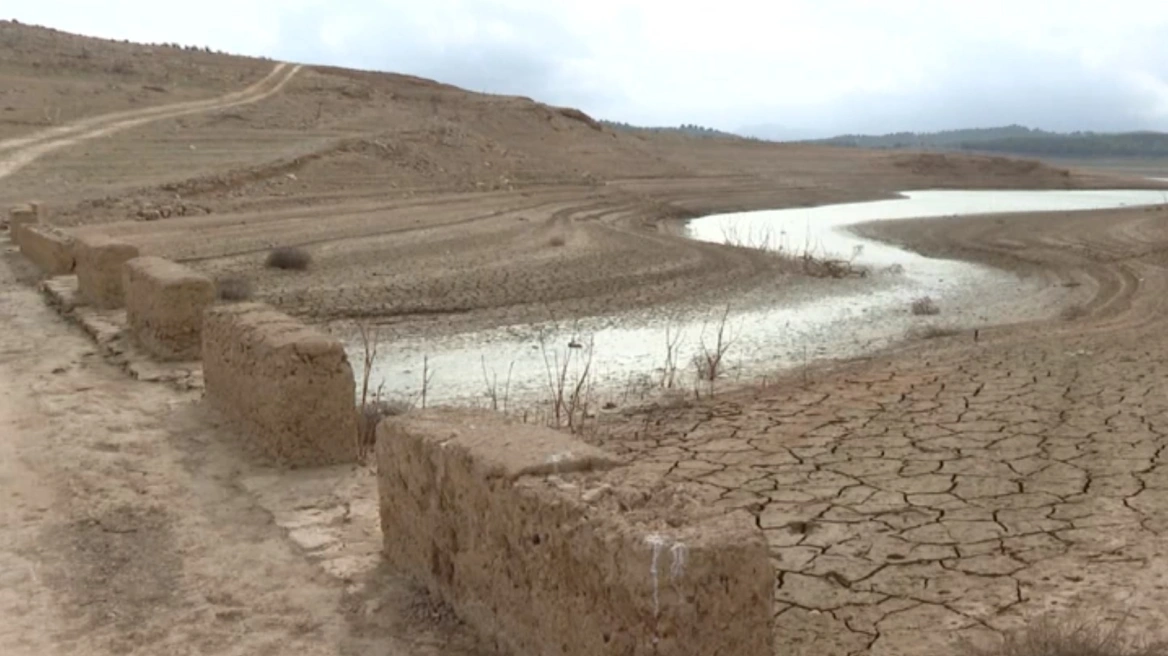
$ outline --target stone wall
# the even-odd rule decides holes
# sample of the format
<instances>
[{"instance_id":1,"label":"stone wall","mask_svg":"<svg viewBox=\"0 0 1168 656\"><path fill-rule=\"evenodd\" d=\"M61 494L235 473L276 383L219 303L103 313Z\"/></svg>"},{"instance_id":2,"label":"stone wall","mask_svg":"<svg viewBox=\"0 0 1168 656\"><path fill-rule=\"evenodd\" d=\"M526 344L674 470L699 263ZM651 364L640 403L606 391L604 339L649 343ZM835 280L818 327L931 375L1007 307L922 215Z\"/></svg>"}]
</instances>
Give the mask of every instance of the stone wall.
<instances>
[{"instance_id":1,"label":"stone wall","mask_svg":"<svg viewBox=\"0 0 1168 656\"><path fill-rule=\"evenodd\" d=\"M202 335L202 351L206 398L267 456L289 466L312 466L355 461L357 444L357 416L354 375L340 342L262 303L246 303L211 307L205 314Z\"/></svg>"},{"instance_id":2,"label":"stone wall","mask_svg":"<svg viewBox=\"0 0 1168 656\"><path fill-rule=\"evenodd\" d=\"M49 276L67 275L73 272L75 264L73 249L74 240L72 236L60 230L44 224L26 223L18 228L15 234L21 253Z\"/></svg>"},{"instance_id":3,"label":"stone wall","mask_svg":"<svg viewBox=\"0 0 1168 656\"><path fill-rule=\"evenodd\" d=\"M555 431L517 424L485 412L440 410L387 419L378 428L377 452L380 507L385 555L391 566L419 579L454 607L459 616L497 644L500 653L578 655L773 656L772 613L775 578L764 536L749 513L700 505L636 466L621 466L604 452Z\"/></svg>"},{"instance_id":4,"label":"stone wall","mask_svg":"<svg viewBox=\"0 0 1168 656\"><path fill-rule=\"evenodd\" d=\"M197 360L201 350L201 336L204 312L215 303L215 286L211 279L175 262L154 256L143 256L126 261L123 270L123 285L128 324L132 338L154 357L164 360Z\"/></svg>"},{"instance_id":5,"label":"stone wall","mask_svg":"<svg viewBox=\"0 0 1168 656\"><path fill-rule=\"evenodd\" d=\"M127 243L119 242L102 235L85 235L77 237L74 243L75 271L78 278L78 289L83 300L100 309L115 309L124 306L123 273L123 266L129 260L139 256L138 247Z\"/></svg>"},{"instance_id":6,"label":"stone wall","mask_svg":"<svg viewBox=\"0 0 1168 656\"><path fill-rule=\"evenodd\" d=\"M30 204L12 206L9 211L8 220L8 227L10 238L14 245L19 245L19 234L21 226L39 223L38 207Z\"/></svg>"}]
</instances>

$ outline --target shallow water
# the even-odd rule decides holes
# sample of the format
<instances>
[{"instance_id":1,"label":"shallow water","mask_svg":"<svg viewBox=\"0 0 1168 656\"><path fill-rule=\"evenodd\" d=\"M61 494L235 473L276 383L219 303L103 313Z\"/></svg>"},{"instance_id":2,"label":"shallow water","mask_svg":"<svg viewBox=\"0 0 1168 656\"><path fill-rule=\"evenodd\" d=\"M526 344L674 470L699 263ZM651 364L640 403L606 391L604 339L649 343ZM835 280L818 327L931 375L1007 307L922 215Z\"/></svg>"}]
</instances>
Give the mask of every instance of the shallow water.
<instances>
[{"instance_id":1,"label":"shallow water","mask_svg":"<svg viewBox=\"0 0 1168 656\"><path fill-rule=\"evenodd\" d=\"M706 390L709 383L699 382L694 362L717 354L718 328L723 325L723 380L748 380L822 359L854 357L902 339L909 331L927 326L962 328L1049 316L1058 309L1059 292L988 267L963 262L930 258L848 232L847 226L871 221L958 215L1101 209L1164 203L1168 195L1152 190L1110 190L1102 191L913 191L898 199L807 208L714 215L689 222L688 232L696 239L849 260L873 272L867 279L821 280L776 285L728 301L728 308L673 308L667 318L662 310L583 320L570 325L544 323L383 345L370 379L392 398L419 397L425 369L427 403L522 407L550 399L562 380L569 389L587 373L594 400L619 404L637 401L661 386L675 366L674 387ZM914 317L909 308L913 300L927 295L937 301L942 313L935 317ZM348 348L360 381L361 346L353 342Z\"/></svg>"}]
</instances>

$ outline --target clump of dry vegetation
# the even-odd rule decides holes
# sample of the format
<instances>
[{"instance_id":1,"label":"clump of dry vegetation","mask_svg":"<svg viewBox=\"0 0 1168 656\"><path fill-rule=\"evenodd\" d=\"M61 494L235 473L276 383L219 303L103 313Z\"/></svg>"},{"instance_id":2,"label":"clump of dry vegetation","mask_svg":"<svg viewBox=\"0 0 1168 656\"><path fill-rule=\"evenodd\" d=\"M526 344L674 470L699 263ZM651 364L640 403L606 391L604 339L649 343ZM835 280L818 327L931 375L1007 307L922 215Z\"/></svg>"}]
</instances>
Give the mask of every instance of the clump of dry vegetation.
<instances>
[{"instance_id":1,"label":"clump of dry vegetation","mask_svg":"<svg viewBox=\"0 0 1168 656\"><path fill-rule=\"evenodd\" d=\"M564 237L559 235L551 237L548 241L548 245L552 247L562 247L566 245L566 241Z\"/></svg>"},{"instance_id":2,"label":"clump of dry vegetation","mask_svg":"<svg viewBox=\"0 0 1168 656\"><path fill-rule=\"evenodd\" d=\"M916 338L925 340L936 339L955 336L961 333L958 329L933 325L931 325L912 331L911 335Z\"/></svg>"},{"instance_id":3,"label":"clump of dry vegetation","mask_svg":"<svg viewBox=\"0 0 1168 656\"><path fill-rule=\"evenodd\" d=\"M266 261L266 266L270 268L275 268L285 270L290 270L303 271L308 269L312 262L312 258L310 254L302 248L296 247L277 247L270 252Z\"/></svg>"},{"instance_id":4,"label":"clump of dry vegetation","mask_svg":"<svg viewBox=\"0 0 1168 656\"><path fill-rule=\"evenodd\" d=\"M810 277L821 278L834 278L867 277L869 272L865 267L855 265L855 260L862 252L862 246L856 246L850 259L834 258L816 252L814 245L808 240L801 248L792 248L787 242L788 234L782 230L777 233L770 227L752 230L743 230L730 223L722 225L723 242L727 245L766 253L788 264L790 268Z\"/></svg>"},{"instance_id":5,"label":"clump of dry vegetation","mask_svg":"<svg viewBox=\"0 0 1168 656\"><path fill-rule=\"evenodd\" d=\"M434 372L430 368L428 356L424 356L421 388L418 394L404 399L391 399L386 396L383 382L375 391L371 387L372 372L377 358L381 334L377 326L365 323L358 323L357 327L362 343L363 351L362 360L363 367L360 391L361 395L358 407L357 453L360 462L364 463L376 444L376 431L379 424L384 418L407 414L420 405L422 409L426 409L429 386Z\"/></svg>"},{"instance_id":6,"label":"clump of dry vegetation","mask_svg":"<svg viewBox=\"0 0 1168 656\"><path fill-rule=\"evenodd\" d=\"M251 281L246 278L235 276L227 276L216 281L217 295L220 300L232 302L250 300L254 294L254 289Z\"/></svg>"},{"instance_id":7,"label":"clump of dry vegetation","mask_svg":"<svg viewBox=\"0 0 1168 656\"><path fill-rule=\"evenodd\" d=\"M1122 635L1122 621L1110 629L1094 621L1060 621L1044 618L1030 624L1024 629L1006 634L1000 644L993 648L978 648L966 643L964 650L968 656L1168 656L1168 642L1138 640Z\"/></svg>"},{"instance_id":8,"label":"clump of dry vegetation","mask_svg":"<svg viewBox=\"0 0 1168 656\"><path fill-rule=\"evenodd\" d=\"M912 314L915 316L934 316L940 314L940 308L931 297L925 296L914 300L911 305Z\"/></svg>"},{"instance_id":9,"label":"clump of dry vegetation","mask_svg":"<svg viewBox=\"0 0 1168 656\"><path fill-rule=\"evenodd\" d=\"M1085 317L1088 313L1084 306L1078 303L1065 307L1060 314L1061 318L1066 321L1073 321Z\"/></svg>"}]
</instances>

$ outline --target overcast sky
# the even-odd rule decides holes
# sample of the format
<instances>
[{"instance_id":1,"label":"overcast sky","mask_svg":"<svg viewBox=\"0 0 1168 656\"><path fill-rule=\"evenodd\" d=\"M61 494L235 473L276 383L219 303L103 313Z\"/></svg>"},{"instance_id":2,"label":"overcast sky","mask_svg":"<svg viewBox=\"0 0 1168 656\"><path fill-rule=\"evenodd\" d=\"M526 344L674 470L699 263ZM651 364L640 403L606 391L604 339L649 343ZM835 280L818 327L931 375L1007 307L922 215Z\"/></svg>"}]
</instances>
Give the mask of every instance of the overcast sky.
<instances>
[{"instance_id":1,"label":"overcast sky","mask_svg":"<svg viewBox=\"0 0 1168 656\"><path fill-rule=\"evenodd\" d=\"M642 124L696 123L731 130L763 123L816 135L989 126L1014 123L1059 130L1168 129L1168 2L1157 0L726 0L688 3L660 0L202 0L175 4L148 0L38 0L7 9L11 18L86 34L151 42L176 42L280 59L412 73L477 90L530 96L548 103L576 106L596 116Z\"/></svg>"}]
</instances>

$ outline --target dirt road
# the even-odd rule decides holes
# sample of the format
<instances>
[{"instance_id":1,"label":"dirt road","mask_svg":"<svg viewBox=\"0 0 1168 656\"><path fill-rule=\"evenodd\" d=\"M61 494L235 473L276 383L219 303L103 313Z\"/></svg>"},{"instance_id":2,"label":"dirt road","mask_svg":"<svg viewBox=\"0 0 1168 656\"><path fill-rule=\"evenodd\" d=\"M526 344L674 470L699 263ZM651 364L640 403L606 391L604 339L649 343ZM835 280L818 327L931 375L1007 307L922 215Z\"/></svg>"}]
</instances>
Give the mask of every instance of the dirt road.
<instances>
[{"instance_id":1,"label":"dirt road","mask_svg":"<svg viewBox=\"0 0 1168 656\"><path fill-rule=\"evenodd\" d=\"M1069 320L988 330L915 344L899 351L761 390L729 394L712 403L627 416L597 440L607 447L655 464L669 479L690 483L713 504L752 508L770 540L776 569L777 636L786 654L946 654L953 637L988 639L997 631L1017 628L1044 612L1114 620L1130 612L1125 629L1150 639L1163 638L1168 612L1168 401L1163 384L1168 348L1163 329L1168 305L1168 209L1112 212L894 222L872 225L869 230L934 255L946 254L1047 275L1094 289L1093 299Z\"/></svg>"},{"instance_id":2,"label":"dirt road","mask_svg":"<svg viewBox=\"0 0 1168 656\"><path fill-rule=\"evenodd\" d=\"M270 97L279 92L299 70L301 66L278 63L269 75L244 90L230 93L215 99L194 101L104 115L21 137L0 141L0 178L7 177L50 152L156 121L255 103Z\"/></svg>"}]
</instances>

